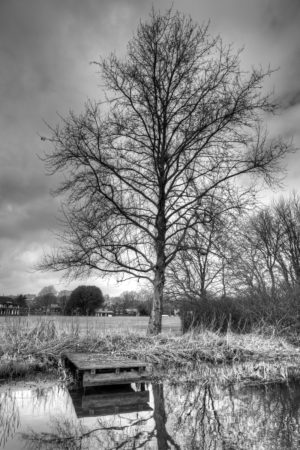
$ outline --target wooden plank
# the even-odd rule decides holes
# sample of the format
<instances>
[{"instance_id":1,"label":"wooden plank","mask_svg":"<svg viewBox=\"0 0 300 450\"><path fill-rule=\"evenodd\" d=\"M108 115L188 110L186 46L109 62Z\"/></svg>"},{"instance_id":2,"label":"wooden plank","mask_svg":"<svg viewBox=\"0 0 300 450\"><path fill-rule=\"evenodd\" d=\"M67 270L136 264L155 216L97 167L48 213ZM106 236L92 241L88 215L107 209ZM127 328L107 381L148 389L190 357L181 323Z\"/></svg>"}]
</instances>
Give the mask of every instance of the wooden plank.
<instances>
[{"instance_id":1,"label":"wooden plank","mask_svg":"<svg viewBox=\"0 0 300 450\"><path fill-rule=\"evenodd\" d=\"M149 377L149 374L146 370L140 373L136 372L120 372L119 374L113 373L98 373L94 375L87 372L84 373L82 383L83 387L94 386L98 386L118 384L123 384L143 381Z\"/></svg>"},{"instance_id":2,"label":"wooden plank","mask_svg":"<svg viewBox=\"0 0 300 450\"><path fill-rule=\"evenodd\" d=\"M140 361L127 359L115 358L108 358L107 355L96 354L76 353L67 353L63 356L72 363L77 369L81 371L90 370L128 369L141 368L147 368L147 363Z\"/></svg>"}]
</instances>

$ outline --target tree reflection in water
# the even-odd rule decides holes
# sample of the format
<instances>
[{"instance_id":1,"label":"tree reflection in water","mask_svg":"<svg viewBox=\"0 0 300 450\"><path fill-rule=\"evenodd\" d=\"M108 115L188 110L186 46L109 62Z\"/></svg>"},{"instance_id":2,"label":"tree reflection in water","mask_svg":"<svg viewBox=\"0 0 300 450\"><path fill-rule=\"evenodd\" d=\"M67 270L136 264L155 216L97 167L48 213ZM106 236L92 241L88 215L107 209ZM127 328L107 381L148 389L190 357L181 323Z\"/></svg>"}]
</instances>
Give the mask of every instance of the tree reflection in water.
<instances>
[{"instance_id":1,"label":"tree reflection in water","mask_svg":"<svg viewBox=\"0 0 300 450\"><path fill-rule=\"evenodd\" d=\"M169 391L165 400L167 410L172 411L173 420L171 433L174 439L178 442L182 449L198 449L213 450L224 449L228 450L241 449L300 449L300 443L299 408L300 385L275 385L240 388L230 388L225 391L214 386L200 386L186 389L180 385L174 392Z\"/></svg>"},{"instance_id":2,"label":"tree reflection in water","mask_svg":"<svg viewBox=\"0 0 300 450\"><path fill-rule=\"evenodd\" d=\"M49 433L31 433L24 436L30 449L52 450L57 449L92 449L105 448L106 450L119 449L198 450L283 449L300 449L300 426L299 422L300 408L300 385L269 386L221 389L215 386L204 385L190 386L180 385L174 388L168 385L152 384L153 404L153 412L131 418L123 416L118 424L115 416L103 418L99 417L93 427L78 421L53 422Z\"/></svg>"},{"instance_id":3,"label":"tree reflection in water","mask_svg":"<svg viewBox=\"0 0 300 450\"><path fill-rule=\"evenodd\" d=\"M157 450L165 450L174 448L179 450L180 446L175 442L173 438L168 432L166 426L167 420L167 416L165 408L164 391L163 384L153 384L152 387L153 393L154 411L153 418L154 416L156 434L157 444Z\"/></svg>"},{"instance_id":4,"label":"tree reflection in water","mask_svg":"<svg viewBox=\"0 0 300 450\"><path fill-rule=\"evenodd\" d=\"M154 412L143 414L138 418L134 419L124 416L120 416L120 425L116 425L116 416L111 418L103 418L99 417L96 422L97 426L91 428L86 426L82 421L66 420L64 421L53 419L51 426L51 432L43 433L31 431L30 433L23 433L23 437L27 442L27 448L33 450L43 449L43 450L66 449L92 449L104 448L108 450L123 449L154 449L165 450L174 448L180 450L180 448L173 439L166 429L167 415L165 410L163 384L152 385L153 402Z\"/></svg>"},{"instance_id":5,"label":"tree reflection in water","mask_svg":"<svg viewBox=\"0 0 300 450\"><path fill-rule=\"evenodd\" d=\"M27 448L31 450L49 450L62 449L66 450L89 449L104 449L108 450L123 449L137 449L141 448L145 449L154 447L147 447L147 444L151 438L152 432L143 431L142 427L147 419L133 420L128 418L127 424L119 426L115 425L112 420L110 424L106 419L98 418L96 427L88 428L81 422L66 420L63 424L53 420L52 426L53 432L43 433L38 433L34 432L23 434L23 438L27 441Z\"/></svg>"},{"instance_id":6,"label":"tree reflection in water","mask_svg":"<svg viewBox=\"0 0 300 450\"><path fill-rule=\"evenodd\" d=\"M18 427L20 422L19 411L16 404L16 400L9 388L7 391L0 393L0 448L4 447L8 439L14 434Z\"/></svg>"},{"instance_id":7,"label":"tree reflection in water","mask_svg":"<svg viewBox=\"0 0 300 450\"><path fill-rule=\"evenodd\" d=\"M24 411L27 407L31 415L37 414L41 415L47 408L51 408L51 404L54 400L53 390L57 391L60 389L56 386L51 388L47 387L48 388L37 387L33 389L15 386L7 387L3 385L0 392L0 449L5 448L6 443L13 438L16 433L17 433L22 421L22 411L20 414L20 406Z\"/></svg>"}]
</instances>

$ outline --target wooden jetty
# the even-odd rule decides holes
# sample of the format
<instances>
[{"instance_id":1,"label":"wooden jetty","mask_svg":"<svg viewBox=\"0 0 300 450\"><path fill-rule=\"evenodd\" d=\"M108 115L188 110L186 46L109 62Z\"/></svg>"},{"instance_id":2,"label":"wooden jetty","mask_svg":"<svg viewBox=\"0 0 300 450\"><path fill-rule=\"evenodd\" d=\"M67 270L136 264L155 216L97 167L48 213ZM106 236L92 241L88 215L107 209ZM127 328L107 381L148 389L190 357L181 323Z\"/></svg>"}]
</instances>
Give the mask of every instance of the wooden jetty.
<instances>
[{"instance_id":1,"label":"wooden jetty","mask_svg":"<svg viewBox=\"0 0 300 450\"><path fill-rule=\"evenodd\" d=\"M115 358L113 357L109 358L106 356L99 354L73 353L64 354L65 365L68 366L75 371L79 379L79 383L84 387L101 386L119 384L125 384L145 381L149 376L149 366L144 362L134 360Z\"/></svg>"}]
</instances>

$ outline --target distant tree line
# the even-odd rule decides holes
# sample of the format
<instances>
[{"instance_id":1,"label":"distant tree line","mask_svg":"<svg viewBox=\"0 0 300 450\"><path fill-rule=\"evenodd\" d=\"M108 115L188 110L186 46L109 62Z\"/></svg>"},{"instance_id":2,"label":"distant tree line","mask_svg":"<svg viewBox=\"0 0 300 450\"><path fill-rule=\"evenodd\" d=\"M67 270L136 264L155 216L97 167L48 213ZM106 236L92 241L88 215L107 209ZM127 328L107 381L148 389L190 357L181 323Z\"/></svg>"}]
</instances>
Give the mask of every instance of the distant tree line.
<instances>
[{"instance_id":1,"label":"distant tree line","mask_svg":"<svg viewBox=\"0 0 300 450\"><path fill-rule=\"evenodd\" d=\"M31 303L27 302L27 306L30 313L43 314L58 314L71 315L75 314L80 315L92 315L97 307L98 309L104 302L104 298L100 289L95 286L79 286L70 293L66 293L62 292L62 295L59 295L53 286L47 286L41 290Z\"/></svg>"},{"instance_id":2,"label":"distant tree line","mask_svg":"<svg viewBox=\"0 0 300 450\"><path fill-rule=\"evenodd\" d=\"M45 314L80 315L94 315L97 310L109 311L117 315L126 315L130 312L140 316L149 316L151 311L152 303L152 295L146 288L139 291L125 291L118 296L112 297L108 295L104 296L99 288L95 286L79 286L71 292L64 291L57 293L56 289L52 286L45 286L32 301L26 301L26 296L19 296L23 302L23 306L27 309L30 314ZM175 306L174 302L166 300L164 307L163 314L173 315Z\"/></svg>"}]
</instances>

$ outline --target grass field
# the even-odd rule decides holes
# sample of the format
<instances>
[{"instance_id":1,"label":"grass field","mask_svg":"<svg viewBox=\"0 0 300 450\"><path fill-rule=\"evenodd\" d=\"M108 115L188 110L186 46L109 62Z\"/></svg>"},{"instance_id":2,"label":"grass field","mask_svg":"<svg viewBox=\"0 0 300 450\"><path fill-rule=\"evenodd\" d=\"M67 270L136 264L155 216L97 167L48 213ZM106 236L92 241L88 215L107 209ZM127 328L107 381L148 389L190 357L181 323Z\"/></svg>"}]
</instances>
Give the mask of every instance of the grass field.
<instances>
[{"instance_id":1,"label":"grass field","mask_svg":"<svg viewBox=\"0 0 300 450\"><path fill-rule=\"evenodd\" d=\"M79 316L38 316L10 317L4 316L0 318L0 334L4 332L7 327L12 328L30 329L36 326L42 322L54 322L56 330L60 333L73 334L75 333L81 336L103 334L113 332L123 333L134 332L146 332L149 319L148 317L124 316L107 317ZM180 319L176 316L171 317L162 317L163 333L172 334L176 335L181 334L180 327Z\"/></svg>"}]
</instances>

